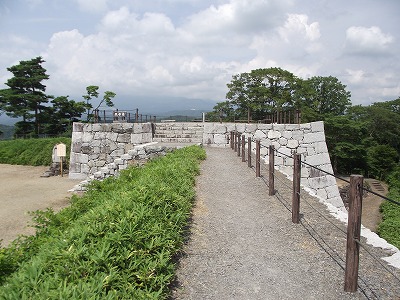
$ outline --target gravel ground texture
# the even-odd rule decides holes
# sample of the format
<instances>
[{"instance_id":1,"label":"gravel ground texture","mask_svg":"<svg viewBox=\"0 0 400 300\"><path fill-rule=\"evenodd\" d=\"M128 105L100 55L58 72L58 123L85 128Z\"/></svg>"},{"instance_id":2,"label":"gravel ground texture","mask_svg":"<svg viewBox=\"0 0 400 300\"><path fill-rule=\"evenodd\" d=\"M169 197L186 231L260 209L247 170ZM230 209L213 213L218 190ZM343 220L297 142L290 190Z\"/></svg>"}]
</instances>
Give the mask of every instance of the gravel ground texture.
<instances>
[{"instance_id":1,"label":"gravel ground texture","mask_svg":"<svg viewBox=\"0 0 400 300\"><path fill-rule=\"evenodd\" d=\"M291 220L291 182L277 172L275 182L276 196L269 196L265 177L256 178L254 169L248 167L234 151L227 149L206 147L207 159L202 163L201 174L197 180L197 198L193 212L190 230L184 250L178 262L177 276L171 299L400 299L400 271L389 266L382 260L373 259L362 247L360 258L359 284L358 291L354 293L344 292L344 273L346 241L346 225L329 215L324 205L306 193L301 192L301 212L302 216L300 224L293 224ZM388 251L367 246L364 247L376 257L389 256ZM266 169L263 165L261 173L267 177Z\"/></svg>"}]
</instances>

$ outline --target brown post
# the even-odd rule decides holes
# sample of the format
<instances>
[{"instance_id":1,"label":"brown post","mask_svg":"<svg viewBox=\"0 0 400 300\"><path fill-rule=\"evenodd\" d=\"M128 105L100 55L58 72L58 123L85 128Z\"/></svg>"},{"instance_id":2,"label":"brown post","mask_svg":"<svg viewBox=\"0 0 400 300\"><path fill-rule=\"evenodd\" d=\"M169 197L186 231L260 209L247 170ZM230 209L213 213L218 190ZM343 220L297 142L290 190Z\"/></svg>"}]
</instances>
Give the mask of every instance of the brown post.
<instances>
[{"instance_id":1,"label":"brown post","mask_svg":"<svg viewBox=\"0 0 400 300\"><path fill-rule=\"evenodd\" d=\"M359 175L351 175L350 180L349 205L347 235L346 263L345 274L345 280L344 291L349 292L356 292L358 283L359 253L359 245L356 241L360 241L361 224L362 204L363 176Z\"/></svg>"},{"instance_id":2,"label":"brown post","mask_svg":"<svg viewBox=\"0 0 400 300\"><path fill-rule=\"evenodd\" d=\"M248 167L251 167L251 137L248 137Z\"/></svg>"},{"instance_id":3,"label":"brown post","mask_svg":"<svg viewBox=\"0 0 400 300\"><path fill-rule=\"evenodd\" d=\"M237 149L237 132L235 129L234 134L234 150L236 153Z\"/></svg>"},{"instance_id":4,"label":"brown post","mask_svg":"<svg viewBox=\"0 0 400 300\"><path fill-rule=\"evenodd\" d=\"M240 133L237 133L238 137L237 135L238 143L237 152L237 156L241 156L241 137Z\"/></svg>"},{"instance_id":5,"label":"brown post","mask_svg":"<svg viewBox=\"0 0 400 300\"><path fill-rule=\"evenodd\" d=\"M103 110L103 123L106 123L106 112L107 111Z\"/></svg>"},{"instance_id":6,"label":"brown post","mask_svg":"<svg viewBox=\"0 0 400 300\"><path fill-rule=\"evenodd\" d=\"M301 154L294 154L294 161L293 180L293 184L292 205L292 222L295 223L299 223L300 219L300 189L301 167Z\"/></svg>"},{"instance_id":7,"label":"brown post","mask_svg":"<svg viewBox=\"0 0 400 300\"><path fill-rule=\"evenodd\" d=\"M269 148L269 195L271 196L275 194L274 183L274 163L275 149L273 145L270 145Z\"/></svg>"},{"instance_id":8,"label":"brown post","mask_svg":"<svg viewBox=\"0 0 400 300\"><path fill-rule=\"evenodd\" d=\"M256 177L260 177L261 176L260 173L260 140L256 140Z\"/></svg>"},{"instance_id":9,"label":"brown post","mask_svg":"<svg viewBox=\"0 0 400 300\"><path fill-rule=\"evenodd\" d=\"M245 140L246 142L245 137L245 135L242 135L242 141L241 139L242 143L242 162L245 162L246 161L245 154Z\"/></svg>"},{"instance_id":10,"label":"brown post","mask_svg":"<svg viewBox=\"0 0 400 300\"><path fill-rule=\"evenodd\" d=\"M233 137L234 133L232 130L230 133L230 146L233 151L234 147L234 135Z\"/></svg>"}]
</instances>

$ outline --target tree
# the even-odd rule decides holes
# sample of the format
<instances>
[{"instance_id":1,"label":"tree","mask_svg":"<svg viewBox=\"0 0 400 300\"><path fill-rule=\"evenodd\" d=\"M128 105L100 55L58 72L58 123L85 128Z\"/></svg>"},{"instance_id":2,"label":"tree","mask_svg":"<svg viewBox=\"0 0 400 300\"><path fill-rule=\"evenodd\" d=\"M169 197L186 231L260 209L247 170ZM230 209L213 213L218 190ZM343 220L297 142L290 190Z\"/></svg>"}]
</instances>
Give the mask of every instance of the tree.
<instances>
[{"instance_id":1,"label":"tree","mask_svg":"<svg viewBox=\"0 0 400 300\"><path fill-rule=\"evenodd\" d=\"M69 96L61 96L56 98L51 101L52 106L49 109L49 115L47 119L46 133L55 134L60 134L66 132L70 130L73 122L78 122L82 115L86 111L87 107L85 101L78 102L68 99Z\"/></svg>"},{"instance_id":2,"label":"tree","mask_svg":"<svg viewBox=\"0 0 400 300\"><path fill-rule=\"evenodd\" d=\"M0 90L0 109L6 112L7 115L13 117L22 117L21 125L18 129L23 131L28 130L33 127L34 131L37 135L40 131L40 115L46 108L45 104L49 101L50 97L45 94L46 86L41 82L44 80L50 79L42 65L45 61L40 56L27 61L22 61L17 65L16 65L6 69L12 73L13 73L13 77L6 81L6 85L10 88L6 89Z\"/></svg>"},{"instance_id":3,"label":"tree","mask_svg":"<svg viewBox=\"0 0 400 300\"><path fill-rule=\"evenodd\" d=\"M351 108L351 99L350 101L351 93L346 90L346 86L341 83L336 77L330 76L327 77L315 76L305 80L302 90L298 94L300 98L302 114L308 121L312 121L321 120L321 116L323 117L329 115L343 115L350 106Z\"/></svg>"},{"instance_id":4,"label":"tree","mask_svg":"<svg viewBox=\"0 0 400 300\"><path fill-rule=\"evenodd\" d=\"M393 171L398 164L397 163L399 156L397 151L392 147L388 145L378 145L368 148L368 154L367 161L369 169L369 174L378 179L382 180L387 178L391 171Z\"/></svg>"},{"instance_id":5,"label":"tree","mask_svg":"<svg viewBox=\"0 0 400 300\"><path fill-rule=\"evenodd\" d=\"M342 116L331 116L325 119L324 124L325 125L326 141L330 156L334 172L337 173L348 174L353 172L362 173L366 173L367 166L366 165L366 146L371 142L366 140L366 130L365 125L362 121L352 120L347 114Z\"/></svg>"},{"instance_id":6,"label":"tree","mask_svg":"<svg viewBox=\"0 0 400 300\"><path fill-rule=\"evenodd\" d=\"M89 102L94 98L98 99L99 93L98 91L99 87L97 86L92 85L87 87L86 88L87 94L82 96L86 101L87 117L87 121L89 121L92 117L92 111L98 110L97 109L105 102L106 106L110 107L114 106L112 100L116 95L114 92L110 91L106 91L104 94L102 99L97 106L93 109L93 105Z\"/></svg>"},{"instance_id":7,"label":"tree","mask_svg":"<svg viewBox=\"0 0 400 300\"><path fill-rule=\"evenodd\" d=\"M233 104L229 101L223 101L225 102L220 102L215 105L212 112L207 112L206 117L209 121L216 122L222 121L227 122L231 122L235 120L235 109Z\"/></svg>"},{"instance_id":8,"label":"tree","mask_svg":"<svg viewBox=\"0 0 400 300\"><path fill-rule=\"evenodd\" d=\"M256 119L264 119L267 113L275 111L294 107L293 98L298 78L288 71L278 68L269 68L267 69L259 69L253 70L249 73L243 73L234 75L230 83L227 84L229 90L226 96L233 104L237 106L237 111L239 116L243 117L247 114L248 120L252 117Z\"/></svg>"}]
</instances>

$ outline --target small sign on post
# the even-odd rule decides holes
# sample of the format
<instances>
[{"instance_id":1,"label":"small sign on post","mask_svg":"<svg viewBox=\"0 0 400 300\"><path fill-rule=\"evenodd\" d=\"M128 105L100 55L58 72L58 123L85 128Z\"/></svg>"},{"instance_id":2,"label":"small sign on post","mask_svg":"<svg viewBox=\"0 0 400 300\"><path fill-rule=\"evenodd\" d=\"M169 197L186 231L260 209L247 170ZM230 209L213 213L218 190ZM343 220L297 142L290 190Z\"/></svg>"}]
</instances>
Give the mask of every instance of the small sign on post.
<instances>
[{"instance_id":1,"label":"small sign on post","mask_svg":"<svg viewBox=\"0 0 400 300\"><path fill-rule=\"evenodd\" d=\"M61 175L63 178L63 164L64 158L66 155L66 145L62 143L56 145L56 154L60 159L60 169Z\"/></svg>"}]
</instances>

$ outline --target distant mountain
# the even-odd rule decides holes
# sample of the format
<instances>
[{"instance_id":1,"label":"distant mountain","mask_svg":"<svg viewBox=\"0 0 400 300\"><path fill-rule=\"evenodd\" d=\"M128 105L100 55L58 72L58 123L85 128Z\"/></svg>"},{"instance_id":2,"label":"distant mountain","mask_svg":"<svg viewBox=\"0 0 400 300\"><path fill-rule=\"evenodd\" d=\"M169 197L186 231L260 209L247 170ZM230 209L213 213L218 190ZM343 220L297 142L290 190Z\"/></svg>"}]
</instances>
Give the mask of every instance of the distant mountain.
<instances>
[{"instance_id":1,"label":"distant mountain","mask_svg":"<svg viewBox=\"0 0 400 300\"><path fill-rule=\"evenodd\" d=\"M202 112L212 111L217 102L212 100L196 99L192 99L181 97L160 97L138 96L119 96L117 95L114 102L116 108L123 110L134 110L138 108L140 113L150 115L177 115L175 114L193 116L201 115Z\"/></svg>"},{"instance_id":2,"label":"distant mountain","mask_svg":"<svg viewBox=\"0 0 400 300\"><path fill-rule=\"evenodd\" d=\"M0 135L0 140L11 139L13 137L14 131L14 126L12 126L4 125L0 124L0 132L4 132Z\"/></svg>"}]
</instances>

